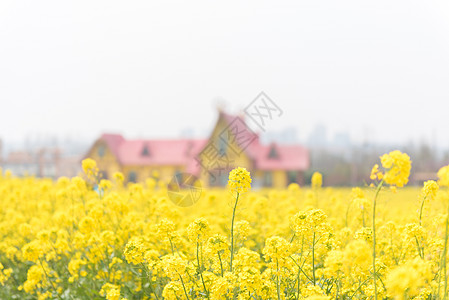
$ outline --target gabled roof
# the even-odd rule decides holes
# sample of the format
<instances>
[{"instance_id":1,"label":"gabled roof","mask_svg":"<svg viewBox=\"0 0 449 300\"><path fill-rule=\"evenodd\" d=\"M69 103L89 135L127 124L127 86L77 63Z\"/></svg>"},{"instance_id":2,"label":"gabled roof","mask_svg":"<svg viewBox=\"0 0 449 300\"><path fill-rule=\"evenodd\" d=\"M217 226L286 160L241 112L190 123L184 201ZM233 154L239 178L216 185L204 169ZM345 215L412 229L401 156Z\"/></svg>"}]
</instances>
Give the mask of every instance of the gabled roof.
<instances>
[{"instance_id":1,"label":"gabled roof","mask_svg":"<svg viewBox=\"0 0 449 300\"><path fill-rule=\"evenodd\" d=\"M206 140L195 140L183 139L181 140L128 140L121 144L119 151L120 162L125 165L186 165L192 159L197 152L200 145L206 144ZM149 149L149 156L142 155L142 152L145 146Z\"/></svg>"},{"instance_id":2,"label":"gabled roof","mask_svg":"<svg viewBox=\"0 0 449 300\"><path fill-rule=\"evenodd\" d=\"M118 151L120 146L125 140L122 135L116 134L103 134L100 138L100 140L103 140L108 146L111 152L118 158L119 158L119 153Z\"/></svg>"},{"instance_id":3,"label":"gabled roof","mask_svg":"<svg viewBox=\"0 0 449 300\"><path fill-rule=\"evenodd\" d=\"M111 151L122 165L186 165L192 160L199 151L199 149L205 145L207 141L205 140L192 139L166 140L145 140L141 139L131 140L125 140L121 135L113 134L104 134L99 138L106 143ZM146 146L148 150L148 155L142 155Z\"/></svg>"},{"instance_id":4,"label":"gabled roof","mask_svg":"<svg viewBox=\"0 0 449 300\"><path fill-rule=\"evenodd\" d=\"M278 157L276 158L270 158L269 154L272 147L271 145L265 145L257 144L250 148L253 153L256 169L263 170L276 170L297 171L301 171L309 169L309 154L307 149L301 146L297 145L276 145L276 149Z\"/></svg>"},{"instance_id":5,"label":"gabled roof","mask_svg":"<svg viewBox=\"0 0 449 300\"><path fill-rule=\"evenodd\" d=\"M185 166L187 172L194 174L198 174L200 170L201 166L196 159L200 153L206 146L209 140L203 139L152 140L135 139L137 140L125 140L122 135L114 134L104 134L99 138L106 143L111 151L116 157L119 163L123 165L174 165ZM268 145L261 144L259 140L259 135L250 129L242 116L233 116L220 111L219 121L221 117L228 125L234 126L237 131L242 133L243 138L251 142L245 147L244 151L254 163L256 169L263 170L290 170L301 171L306 170L309 166L309 154L307 149L299 145L282 145L275 143ZM270 150L275 149L277 157L270 157ZM149 155L143 155L144 151ZM143 150L147 147L147 152Z\"/></svg>"},{"instance_id":6,"label":"gabled roof","mask_svg":"<svg viewBox=\"0 0 449 300\"><path fill-rule=\"evenodd\" d=\"M299 145L283 145L276 143L272 143L269 145L264 145L260 143L258 134L252 131L247 125L243 116L235 116L220 112L220 116L229 124L235 124L239 132L245 132L244 138L253 141L243 150L254 162L256 169L263 170L295 170L302 171L309 168L310 162L308 150L304 147ZM275 149L277 156L276 158L270 158L270 151L273 147ZM240 121L236 121L237 117Z\"/></svg>"}]
</instances>

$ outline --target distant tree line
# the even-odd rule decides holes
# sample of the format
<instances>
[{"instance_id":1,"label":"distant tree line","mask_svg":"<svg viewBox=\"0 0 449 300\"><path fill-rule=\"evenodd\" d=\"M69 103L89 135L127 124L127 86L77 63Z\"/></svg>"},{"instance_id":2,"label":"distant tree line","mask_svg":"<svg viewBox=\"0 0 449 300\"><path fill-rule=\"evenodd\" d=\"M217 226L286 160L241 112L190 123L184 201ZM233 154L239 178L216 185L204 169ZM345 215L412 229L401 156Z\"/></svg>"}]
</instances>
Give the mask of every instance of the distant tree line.
<instances>
[{"instance_id":1,"label":"distant tree line","mask_svg":"<svg viewBox=\"0 0 449 300\"><path fill-rule=\"evenodd\" d=\"M323 181L324 185L333 186L359 186L368 185L370 182L369 176L373 165L380 162L379 156L390 151L397 149L406 153L411 157L412 163L412 168L409 185L420 185L424 181L430 179L436 179L436 173L440 167L449 164L449 151L438 151L426 143L423 142L417 145L411 144L400 147L364 145L365 146L353 146L345 148L321 147L309 147L311 159L311 167L305 175L305 180L306 184L310 184L312 173L317 171L323 174Z\"/></svg>"}]
</instances>

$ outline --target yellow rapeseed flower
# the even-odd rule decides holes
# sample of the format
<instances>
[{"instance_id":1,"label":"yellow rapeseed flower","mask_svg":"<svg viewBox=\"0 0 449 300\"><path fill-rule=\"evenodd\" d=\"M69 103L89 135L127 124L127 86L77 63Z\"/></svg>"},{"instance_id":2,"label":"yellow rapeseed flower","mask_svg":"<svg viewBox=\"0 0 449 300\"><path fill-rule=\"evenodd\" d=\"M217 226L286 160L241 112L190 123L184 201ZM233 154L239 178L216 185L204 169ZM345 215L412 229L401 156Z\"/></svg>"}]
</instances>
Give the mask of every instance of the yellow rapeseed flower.
<instances>
[{"instance_id":1,"label":"yellow rapeseed flower","mask_svg":"<svg viewBox=\"0 0 449 300\"><path fill-rule=\"evenodd\" d=\"M251 188L251 184L252 180L250 174L250 172L246 170L246 168L239 167L232 170L229 175L228 185L231 190L241 194L247 191Z\"/></svg>"},{"instance_id":2,"label":"yellow rapeseed flower","mask_svg":"<svg viewBox=\"0 0 449 300\"><path fill-rule=\"evenodd\" d=\"M322 186L323 181L322 174L318 172L314 172L311 179L311 184L313 189L321 188Z\"/></svg>"},{"instance_id":3,"label":"yellow rapeseed flower","mask_svg":"<svg viewBox=\"0 0 449 300\"><path fill-rule=\"evenodd\" d=\"M399 149L391 152L380 157L382 166L386 171L384 174L383 179L386 183L390 185L394 185L398 187L402 187L408 183L411 167L411 161L409 156L405 153L400 152Z\"/></svg>"},{"instance_id":4,"label":"yellow rapeseed flower","mask_svg":"<svg viewBox=\"0 0 449 300\"><path fill-rule=\"evenodd\" d=\"M421 192L424 199L425 198L427 200L434 200L438 191L439 187L437 183L433 180L429 180L425 182Z\"/></svg>"},{"instance_id":5,"label":"yellow rapeseed flower","mask_svg":"<svg viewBox=\"0 0 449 300\"><path fill-rule=\"evenodd\" d=\"M198 218L188 226L187 231L188 236L190 241L195 242L195 243L204 240L208 237L209 231L210 229L208 221L204 218Z\"/></svg>"},{"instance_id":6,"label":"yellow rapeseed flower","mask_svg":"<svg viewBox=\"0 0 449 300\"><path fill-rule=\"evenodd\" d=\"M92 158L87 158L82 161L82 167L83 171L87 174L89 172L97 169L97 166L95 160L91 159Z\"/></svg>"},{"instance_id":7,"label":"yellow rapeseed flower","mask_svg":"<svg viewBox=\"0 0 449 300\"><path fill-rule=\"evenodd\" d=\"M445 167L440 168L437 174L439 178L439 182L438 182L440 186L444 186L449 187L449 165L447 166L443 166Z\"/></svg>"}]
</instances>

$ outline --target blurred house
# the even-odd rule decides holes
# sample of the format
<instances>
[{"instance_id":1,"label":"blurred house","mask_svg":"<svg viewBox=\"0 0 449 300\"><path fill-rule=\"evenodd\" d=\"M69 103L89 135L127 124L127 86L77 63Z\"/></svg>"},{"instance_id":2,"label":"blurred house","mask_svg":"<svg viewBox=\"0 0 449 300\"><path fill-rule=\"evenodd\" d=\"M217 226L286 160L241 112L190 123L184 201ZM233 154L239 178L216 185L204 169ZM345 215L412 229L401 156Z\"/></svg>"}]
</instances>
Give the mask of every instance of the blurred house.
<instances>
[{"instance_id":1,"label":"blurred house","mask_svg":"<svg viewBox=\"0 0 449 300\"><path fill-rule=\"evenodd\" d=\"M307 149L298 145L280 145L276 143L265 145L260 143L258 134L250 129L242 116L233 116L219 110L218 120L208 139L142 140L144 139L128 140L118 134L104 134L96 140L86 155L96 161L103 178L111 178L114 172L118 171L122 172L127 182L141 182L150 177L167 181L171 180L175 175L180 178L185 174L192 174L201 179L205 186L226 186L229 171L238 166L245 167L252 173L253 187L276 187L281 188L293 182L302 184L304 180L304 172L309 168L309 155Z\"/></svg>"},{"instance_id":2,"label":"blurred house","mask_svg":"<svg viewBox=\"0 0 449 300\"><path fill-rule=\"evenodd\" d=\"M38 166L32 154L28 152L24 151L16 151L8 153L6 159L2 161L1 165L2 169L10 171L13 175L18 176L33 175L37 175L38 171Z\"/></svg>"},{"instance_id":3,"label":"blurred house","mask_svg":"<svg viewBox=\"0 0 449 300\"><path fill-rule=\"evenodd\" d=\"M63 176L72 177L77 175L80 171L79 161L81 157L77 156L71 157L65 157L61 155L61 150L58 148L41 148L36 151L10 151L5 159L0 159L0 166L4 171L9 170L13 176L30 176L56 178Z\"/></svg>"},{"instance_id":4,"label":"blurred house","mask_svg":"<svg viewBox=\"0 0 449 300\"><path fill-rule=\"evenodd\" d=\"M240 166L245 167L252 173L253 187L274 187L281 188L286 186L291 183L298 183L303 184L304 178L304 173L309 167L309 155L307 149L298 145L281 145L276 143L272 143L267 145L260 142L259 135L251 130L247 125L243 116L233 116L220 111L217 122L205 147L203 147L198 155L199 162L201 167L199 171L204 182L208 182L210 186L222 186L226 185L229 171L235 167Z\"/></svg>"}]
</instances>

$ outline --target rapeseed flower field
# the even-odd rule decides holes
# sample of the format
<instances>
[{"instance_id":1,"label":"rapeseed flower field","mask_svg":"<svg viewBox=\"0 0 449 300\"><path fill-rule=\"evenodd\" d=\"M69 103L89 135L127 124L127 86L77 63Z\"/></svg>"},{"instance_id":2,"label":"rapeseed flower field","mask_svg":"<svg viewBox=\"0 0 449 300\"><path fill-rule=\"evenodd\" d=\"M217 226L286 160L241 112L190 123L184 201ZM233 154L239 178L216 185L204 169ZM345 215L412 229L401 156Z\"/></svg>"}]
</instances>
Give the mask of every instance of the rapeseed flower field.
<instances>
[{"instance_id":1,"label":"rapeseed flower field","mask_svg":"<svg viewBox=\"0 0 449 300\"><path fill-rule=\"evenodd\" d=\"M6 171L0 176L0 299L9 299L240 299L448 299L448 280L447 259L448 253L449 165L438 172L439 182L428 180L422 187L406 187L411 167L410 158L404 153L394 151L382 156L373 169L370 182L366 186L353 188L322 188L322 174L314 174L310 189L293 184L283 190L267 189L251 190L251 174L242 167L230 171L228 188L224 189L213 188L202 190L201 199L190 207L175 206L167 195L167 186L150 178L145 183L124 185L122 174L118 173L110 180L99 179L95 161L88 159L83 162L84 175L78 177L57 179L16 178Z\"/></svg>"}]
</instances>

